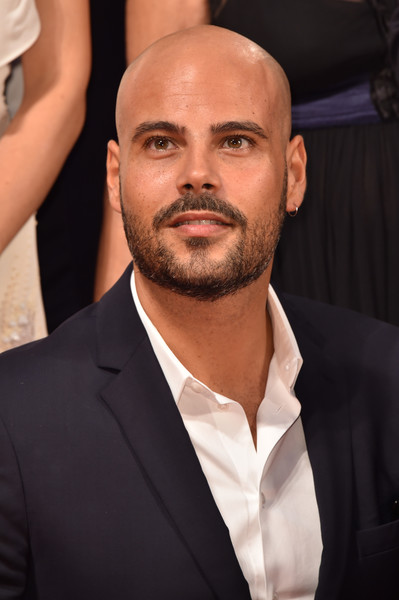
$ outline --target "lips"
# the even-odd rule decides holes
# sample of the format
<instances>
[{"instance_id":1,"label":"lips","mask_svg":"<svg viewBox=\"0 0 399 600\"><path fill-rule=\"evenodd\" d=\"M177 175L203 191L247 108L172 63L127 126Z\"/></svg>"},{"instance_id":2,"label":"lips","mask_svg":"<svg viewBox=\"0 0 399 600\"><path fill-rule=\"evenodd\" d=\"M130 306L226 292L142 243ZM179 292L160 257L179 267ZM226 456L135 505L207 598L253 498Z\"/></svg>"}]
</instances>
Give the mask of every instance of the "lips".
<instances>
[{"instance_id":1,"label":"lips","mask_svg":"<svg viewBox=\"0 0 399 600\"><path fill-rule=\"evenodd\" d=\"M191 212L181 214L173 219L168 225L175 228L186 225L193 225L204 226L208 225L225 226L231 226L231 223L228 222L226 218L218 215L206 213L195 213Z\"/></svg>"},{"instance_id":2,"label":"lips","mask_svg":"<svg viewBox=\"0 0 399 600\"><path fill-rule=\"evenodd\" d=\"M180 221L172 225L174 227L178 227L184 225L226 225L226 224L216 220L210 220L202 219L200 220L190 220Z\"/></svg>"}]
</instances>

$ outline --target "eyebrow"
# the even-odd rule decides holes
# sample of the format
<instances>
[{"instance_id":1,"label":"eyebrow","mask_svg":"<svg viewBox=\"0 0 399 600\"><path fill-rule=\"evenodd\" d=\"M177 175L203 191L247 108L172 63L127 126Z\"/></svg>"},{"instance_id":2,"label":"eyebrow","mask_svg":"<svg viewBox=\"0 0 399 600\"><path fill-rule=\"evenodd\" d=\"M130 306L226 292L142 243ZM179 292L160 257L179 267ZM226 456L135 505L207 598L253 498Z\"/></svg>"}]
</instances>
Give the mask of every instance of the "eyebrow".
<instances>
[{"instance_id":1,"label":"eyebrow","mask_svg":"<svg viewBox=\"0 0 399 600\"><path fill-rule=\"evenodd\" d=\"M219 134L226 133L234 131L247 131L255 134L264 139L268 139L268 137L263 129L256 123L252 121L226 121L228 122L219 123L212 125L211 129L213 134Z\"/></svg>"},{"instance_id":2,"label":"eyebrow","mask_svg":"<svg viewBox=\"0 0 399 600\"><path fill-rule=\"evenodd\" d=\"M185 127L182 127L172 122L166 121L146 121L137 126L132 137L132 142L136 141L140 137L150 132L162 130L171 133L178 135L182 135L185 131Z\"/></svg>"},{"instance_id":3,"label":"eyebrow","mask_svg":"<svg viewBox=\"0 0 399 600\"><path fill-rule=\"evenodd\" d=\"M217 123L211 126L211 132L214 134L220 134L241 131L247 131L255 134L264 139L268 139L268 137L263 129L256 123L252 121L225 121L227 122ZM131 141L134 142L142 136L148 133L156 131L165 131L177 135L184 135L186 128L172 122L166 121L147 121L138 125L135 130Z\"/></svg>"}]
</instances>

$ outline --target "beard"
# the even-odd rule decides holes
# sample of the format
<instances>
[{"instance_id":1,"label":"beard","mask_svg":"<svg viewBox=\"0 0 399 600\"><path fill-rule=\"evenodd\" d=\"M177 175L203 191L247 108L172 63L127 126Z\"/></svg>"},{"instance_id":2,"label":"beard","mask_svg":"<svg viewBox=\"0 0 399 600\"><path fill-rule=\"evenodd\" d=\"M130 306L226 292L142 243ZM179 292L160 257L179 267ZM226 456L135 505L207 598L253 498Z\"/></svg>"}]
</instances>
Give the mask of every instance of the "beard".
<instances>
[{"instance_id":1,"label":"beard","mask_svg":"<svg viewBox=\"0 0 399 600\"><path fill-rule=\"evenodd\" d=\"M209 193L197 195L187 193L165 208L160 209L153 218L152 227L148 227L124 205L121 197L122 216L125 233L134 264L143 276L156 284L173 292L202 301L213 301L236 292L257 280L270 264L280 237L286 213L287 175L285 171L281 196L277 211L270 212L269 219L249 225L246 216L230 203L220 199ZM218 260L210 257L209 252L212 242L205 237L189 237L184 241L191 254L188 260L180 260L173 251L160 239L159 232L162 226L174 216L186 212L199 210L211 211L227 218L240 230L239 240L231 247L226 249L224 257Z\"/></svg>"}]
</instances>

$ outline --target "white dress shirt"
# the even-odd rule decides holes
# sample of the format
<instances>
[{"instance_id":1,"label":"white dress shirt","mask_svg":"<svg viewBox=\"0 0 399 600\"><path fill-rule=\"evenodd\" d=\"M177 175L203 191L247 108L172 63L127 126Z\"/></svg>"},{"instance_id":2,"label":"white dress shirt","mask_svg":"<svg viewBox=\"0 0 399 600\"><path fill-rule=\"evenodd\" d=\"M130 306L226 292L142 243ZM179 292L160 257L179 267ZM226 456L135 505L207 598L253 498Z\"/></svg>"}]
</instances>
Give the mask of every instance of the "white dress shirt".
<instances>
[{"instance_id":1,"label":"white dress shirt","mask_svg":"<svg viewBox=\"0 0 399 600\"><path fill-rule=\"evenodd\" d=\"M275 351L270 364L265 395L257 413L257 450L255 448L246 416L240 404L214 392L192 376L171 351L144 311L138 298L133 273L131 283L134 302L177 405L219 510L228 528L233 546L253 600L313 600L317 585L322 546L319 516L312 473L300 416L301 406L295 395L294 386L302 361L295 338L277 296L270 285L267 306L272 322Z\"/></svg>"}]
</instances>

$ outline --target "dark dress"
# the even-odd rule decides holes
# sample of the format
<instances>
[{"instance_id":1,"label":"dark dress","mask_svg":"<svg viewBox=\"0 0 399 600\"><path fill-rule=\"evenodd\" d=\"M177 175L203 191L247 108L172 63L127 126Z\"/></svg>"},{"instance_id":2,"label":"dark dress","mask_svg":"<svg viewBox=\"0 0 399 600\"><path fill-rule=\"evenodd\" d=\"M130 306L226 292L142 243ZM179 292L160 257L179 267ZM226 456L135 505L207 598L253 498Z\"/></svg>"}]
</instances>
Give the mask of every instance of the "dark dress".
<instances>
[{"instance_id":1,"label":"dark dress","mask_svg":"<svg viewBox=\"0 0 399 600\"><path fill-rule=\"evenodd\" d=\"M294 133L301 133L304 137L308 155L308 187L303 205L295 219L288 219L275 259L273 279L286 291L351 308L399 325L399 120L382 121L370 99L370 82L384 66L387 54L387 45L375 13L369 4L339 0L228 0L214 23L242 33L262 46L280 62L289 77L293 95Z\"/></svg>"},{"instance_id":2,"label":"dark dress","mask_svg":"<svg viewBox=\"0 0 399 600\"><path fill-rule=\"evenodd\" d=\"M75 312L92 302L97 253L102 217L107 141L112 138L116 139L114 116L116 95L120 80L125 68L125 51L124 22L125 0L118 0L111 5L104 0L91 0L92 58L92 71L87 94L87 114L83 131L71 152L56 182L38 213L38 247L43 297L49 332Z\"/></svg>"}]
</instances>

